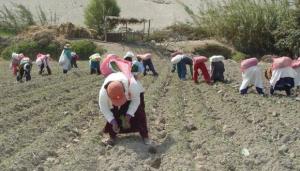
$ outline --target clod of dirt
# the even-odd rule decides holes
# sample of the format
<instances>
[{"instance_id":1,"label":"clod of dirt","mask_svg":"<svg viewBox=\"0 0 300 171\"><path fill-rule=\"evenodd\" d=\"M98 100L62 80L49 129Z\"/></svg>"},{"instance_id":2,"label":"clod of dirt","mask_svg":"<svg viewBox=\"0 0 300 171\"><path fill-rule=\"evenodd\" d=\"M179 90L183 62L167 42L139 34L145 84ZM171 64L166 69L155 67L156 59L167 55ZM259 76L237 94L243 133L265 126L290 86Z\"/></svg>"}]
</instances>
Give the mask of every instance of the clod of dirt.
<instances>
[{"instance_id":1,"label":"clod of dirt","mask_svg":"<svg viewBox=\"0 0 300 171\"><path fill-rule=\"evenodd\" d=\"M77 136L77 137L81 135L81 134L77 128L73 128L66 126L65 129L70 132L75 136Z\"/></svg>"},{"instance_id":2,"label":"clod of dirt","mask_svg":"<svg viewBox=\"0 0 300 171\"><path fill-rule=\"evenodd\" d=\"M74 109L75 111L79 111L80 109L80 105L78 104L74 104Z\"/></svg>"},{"instance_id":3,"label":"clod of dirt","mask_svg":"<svg viewBox=\"0 0 300 171\"><path fill-rule=\"evenodd\" d=\"M158 157L153 160L151 162L150 166L154 168L159 169L161 164L161 159L162 158Z\"/></svg>"},{"instance_id":4,"label":"clod of dirt","mask_svg":"<svg viewBox=\"0 0 300 171\"><path fill-rule=\"evenodd\" d=\"M47 162L54 163L56 159L57 158L51 157L50 157L46 159Z\"/></svg>"},{"instance_id":5,"label":"clod of dirt","mask_svg":"<svg viewBox=\"0 0 300 171\"><path fill-rule=\"evenodd\" d=\"M282 161L282 165L286 168L291 169L295 168L293 166L293 164L292 160L288 159L286 159Z\"/></svg>"},{"instance_id":6,"label":"clod of dirt","mask_svg":"<svg viewBox=\"0 0 300 171\"><path fill-rule=\"evenodd\" d=\"M232 137L236 132L232 130L226 130L225 132L225 136L226 134L227 136Z\"/></svg>"},{"instance_id":7,"label":"clod of dirt","mask_svg":"<svg viewBox=\"0 0 300 171\"><path fill-rule=\"evenodd\" d=\"M120 146L118 148L118 154L120 155L124 153L125 153L126 149L124 148L126 147Z\"/></svg>"},{"instance_id":8,"label":"clod of dirt","mask_svg":"<svg viewBox=\"0 0 300 171\"><path fill-rule=\"evenodd\" d=\"M272 113L273 118L274 117L278 117L280 114L274 111Z\"/></svg>"},{"instance_id":9,"label":"clod of dirt","mask_svg":"<svg viewBox=\"0 0 300 171\"><path fill-rule=\"evenodd\" d=\"M103 156L104 154L105 156L105 152L106 154L105 148L101 148L99 152L99 155Z\"/></svg>"},{"instance_id":10,"label":"clod of dirt","mask_svg":"<svg viewBox=\"0 0 300 171\"><path fill-rule=\"evenodd\" d=\"M71 115L71 112L67 111L63 111L65 112L62 114L66 115L64 116Z\"/></svg>"},{"instance_id":11,"label":"clod of dirt","mask_svg":"<svg viewBox=\"0 0 300 171\"><path fill-rule=\"evenodd\" d=\"M43 171L46 170L42 167L38 167L37 171Z\"/></svg>"},{"instance_id":12,"label":"clod of dirt","mask_svg":"<svg viewBox=\"0 0 300 171\"><path fill-rule=\"evenodd\" d=\"M296 157L295 153L291 153L289 156L291 157L289 158L295 158Z\"/></svg>"},{"instance_id":13,"label":"clod of dirt","mask_svg":"<svg viewBox=\"0 0 300 171\"><path fill-rule=\"evenodd\" d=\"M167 133L165 132L161 132L158 134L158 138L162 139L166 137Z\"/></svg>"},{"instance_id":14,"label":"clod of dirt","mask_svg":"<svg viewBox=\"0 0 300 171\"><path fill-rule=\"evenodd\" d=\"M248 149L247 148L244 148L241 150L241 154L245 156L246 157L250 155L250 153Z\"/></svg>"},{"instance_id":15,"label":"clod of dirt","mask_svg":"<svg viewBox=\"0 0 300 171\"><path fill-rule=\"evenodd\" d=\"M109 169L109 170L114 171L118 171L120 168L120 166L112 165Z\"/></svg>"},{"instance_id":16,"label":"clod of dirt","mask_svg":"<svg viewBox=\"0 0 300 171\"><path fill-rule=\"evenodd\" d=\"M208 166L203 165L199 164L196 164L196 169L202 171L210 171L210 168L209 170Z\"/></svg>"},{"instance_id":17,"label":"clod of dirt","mask_svg":"<svg viewBox=\"0 0 300 171\"><path fill-rule=\"evenodd\" d=\"M150 146L148 149L148 152L152 154L156 154L157 152L157 148L155 146L151 145Z\"/></svg>"},{"instance_id":18,"label":"clod of dirt","mask_svg":"<svg viewBox=\"0 0 300 171\"><path fill-rule=\"evenodd\" d=\"M284 154L289 150L287 146L285 144L281 146L280 146L278 150L280 154Z\"/></svg>"},{"instance_id":19,"label":"clod of dirt","mask_svg":"<svg viewBox=\"0 0 300 171\"><path fill-rule=\"evenodd\" d=\"M73 139L74 144L75 143L78 143L80 140L75 138L76 139Z\"/></svg>"},{"instance_id":20,"label":"clod of dirt","mask_svg":"<svg viewBox=\"0 0 300 171\"><path fill-rule=\"evenodd\" d=\"M158 121L158 123L163 124L167 123L166 122L164 118L160 118Z\"/></svg>"},{"instance_id":21,"label":"clod of dirt","mask_svg":"<svg viewBox=\"0 0 300 171\"><path fill-rule=\"evenodd\" d=\"M184 128L186 130L189 132L197 130L197 128L193 123L189 123L185 125Z\"/></svg>"},{"instance_id":22,"label":"clod of dirt","mask_svg":"<svg viewBox=\"0 0 300 171\"><path fill-rule=\"evenodd\" d=\"M289 141L291 140L289 139L291 139L289 135L284 135L280 140L280 142L285 144L286 143Z\"/></svg>"}]
</instances>

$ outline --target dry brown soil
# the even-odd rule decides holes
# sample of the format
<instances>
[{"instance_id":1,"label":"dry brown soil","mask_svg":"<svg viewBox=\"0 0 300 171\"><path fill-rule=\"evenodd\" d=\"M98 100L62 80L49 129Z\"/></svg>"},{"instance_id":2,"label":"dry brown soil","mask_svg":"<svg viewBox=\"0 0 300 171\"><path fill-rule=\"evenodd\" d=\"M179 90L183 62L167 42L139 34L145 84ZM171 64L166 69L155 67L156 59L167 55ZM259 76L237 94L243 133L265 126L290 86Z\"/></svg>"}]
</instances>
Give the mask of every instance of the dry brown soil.
<instances>
[{"instance_id":1,"label":"dry brown soil","mask_svg":"<svg viewBox=\"0 0 300 171\"><path fill-rule=\"evenodd\" d=\"M146 107L150 136L156 144L157 154L148 153L148 147L143 144L138 134L120 136L115 146L104 146L101 142L102 136L101 131L105 123L98 106L98 93L103 80L103 76L89 75L88 61L79 62L80 69L75 69L64 76L56 63L52 62L53 76L39 76L35 65L32 72L32 81L24 83L17 83L8 70L8 62L0 60L0 170L4 171L9 170L79 170L111 170L115 171L132 170L140 171L147 170L201 170L205 171L262 170L282 171L287 170L300 170L300 102L295 100L295 96L287 98L283 93L279 93L273 97L259 97L253 89L245 96L239 95L238 88L241 78L239 64L229 60L225 61L227 84L219 83L212 85L208 85L203 82L197 85L192 82L189 74L189 81L180 81L175 73L170 72L171 66L167 57L156 51L143 46L114 44L103 44L109 51L120 55L129 50L139 53L150 51L154 54L153 58L155 66L159 73L159 78L148 75L142 78L142 82L146 90L145 95ZM242 154L243 148L249 155Z\"/></svg>"}]
</instances>

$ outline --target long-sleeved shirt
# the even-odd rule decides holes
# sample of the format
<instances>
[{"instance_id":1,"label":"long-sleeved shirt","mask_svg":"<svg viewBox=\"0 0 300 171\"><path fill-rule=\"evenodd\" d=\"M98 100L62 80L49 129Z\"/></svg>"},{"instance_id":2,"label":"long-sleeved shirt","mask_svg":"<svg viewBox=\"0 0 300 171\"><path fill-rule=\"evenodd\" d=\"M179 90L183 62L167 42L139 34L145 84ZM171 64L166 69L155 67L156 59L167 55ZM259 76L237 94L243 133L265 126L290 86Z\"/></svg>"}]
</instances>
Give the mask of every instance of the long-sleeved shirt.
<instances>
[{"instance_id":1,"label":"long-sleeved shirt","mask_svg":"<svg viewBox=\"0 0 300 171\"><path fill-rule=\"evenodd\" d=\"M105 88L106 84L112 81L119 81L123 84L125 91L125 95L127 99L131 101L129 105L129 107L126 114L127 114L133 117L140 103L140 93L143 91L141 87L133 77L130 78L130 82L129 79L121 72L117 72L119 73L113 73L108 76L105 80L100 90L99 95L99 104L100 110L104 116L107 121L110 122L114 119L115 119L111 110L113 107L112 103L109 97Z\"/></svg>"},{"instance_id":2,"label":"long-sleeved shirt","mask_svg":"<svg viewBox=\"0 0 300 171\"><path fill-rule=\"evenodd\" d=\"M179 61L182 62L183 61L185 65L189 65L190 67L190 71L192 76L193 74L193 60L190 58L186 56L183 56L181 60ZM172 71L173 73L176 69L176 67L178 63L177 64L173 64Z\"/></svg>"},{"instance_id":3,"label":"long-sleeved shirt","mask_svg":"<svg viewBox=\"0 0 300 171\"><path fill-rule=\"evenodd\" d=\"M270 80L271 87L272 85L274 88L277 82L280 78L288 77L295 78L297 75L296 71L293 68L289 67L283 67L285 68L275 69L272 71L272 76Z\"/></svg>"},{"instance_id":4,"label":"long-sleeved shirt","mask_svg":"<svg viewBox=\"0 0 300 171\"><path fill-rule=\"evenodd\" d=\"M242 74L242 76L243 80L239 90L243 90L249 86L250 84L254 84L256 88L257 87L263 89L263 83L261 71L259 67L257 66L253 66L245 70Z\"/></svg>"}]
</instances>

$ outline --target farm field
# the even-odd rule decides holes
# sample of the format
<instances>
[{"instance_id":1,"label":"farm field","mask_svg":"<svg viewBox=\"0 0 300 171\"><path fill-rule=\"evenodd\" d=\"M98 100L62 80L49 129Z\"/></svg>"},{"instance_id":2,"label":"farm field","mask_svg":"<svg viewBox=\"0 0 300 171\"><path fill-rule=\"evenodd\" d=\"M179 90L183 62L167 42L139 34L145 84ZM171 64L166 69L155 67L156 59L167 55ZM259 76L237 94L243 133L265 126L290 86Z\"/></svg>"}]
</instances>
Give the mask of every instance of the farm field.
<instances>
[{"instance_id":1,"label":"farm field","mask_svg":"<svg viewBox=\"0 0 300 171\"><path fill-rule=\"evenodd\" d=\"M154 77L150 74L142 78L142 82L146 90L145 94L146 110L151 140L155 142L157 150L155 154L149 153L138 134L120 135L116 146L105 146L100 142L104 135L100 132L105 124L104 117L99 113L98 100L98 94L103 80L103 76L90 75L87 61L79 61L79 69L74 69L65 76L55 62L50 63L54 74L50 76L39 76L35 64L32 73L32 81L24 83L17 83L8 69L9 61L0 61L0 171L13 170L40 170L97 170L101 171L108 170L118 171L129 170L143 171L154 170L198 170L202 171L265 170L281 171L290 170L300 171L300 102L296 100L299 90L294 92L293 97L286 97L282 92L272 97L264 97L257 95L253 88L246 97L239 95L238 88L241 81L241 74L239 70L239 64L230 60L225 61L225 77L229 83L217 83L213 85L208 85L203 82L197 85L192 82L190 74L188 81L180 81L175 73L170 73L171 67L168 57L162 55L157 51L144 46L119 44L115 43L101 43L108 51L123 56L129 49L136 53L152 52L156 69L159 73L159 77ZM267 64L260 64L264 69Z\"/></svg>"}]
</instances>

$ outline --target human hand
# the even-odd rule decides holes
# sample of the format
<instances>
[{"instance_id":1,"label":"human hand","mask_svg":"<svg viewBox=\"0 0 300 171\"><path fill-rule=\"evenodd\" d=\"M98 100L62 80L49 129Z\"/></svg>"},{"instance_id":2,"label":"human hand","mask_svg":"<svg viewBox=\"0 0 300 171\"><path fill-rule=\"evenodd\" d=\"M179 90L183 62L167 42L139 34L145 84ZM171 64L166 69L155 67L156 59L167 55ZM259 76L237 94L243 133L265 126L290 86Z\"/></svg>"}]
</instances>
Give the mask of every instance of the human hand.
<instances>
[{"instance_id":1,"label":"human hand","mask_svg":"<svg viewBox=\"0 0 300 171\"><path fill-rule=\"evenodd\" d=\"M114 119L111 124L112 124L112 128L115 133L119 133L120 129L116 121Z\"/></svg>"},{"instance_id":2,"label":"human hand","mask_svg":"<svg viewBox=\"0 0 300 171\"><path fill-rule=\"evenodd\" d=\"M120 129L118 125L119 124L113 124L113 130L115 133L119 133Z\"/></svg>"},{"instance_id":3,"label":"human hand","mask_svg":"<svg viewBox=\"0 0 300 171\"><path fill-rule=\"evenodd\" d=\"M130 122L131 116L127 114L126 113L125 119L124 128L127 129L131 127Z\"/></svg>"}]
</instances>

